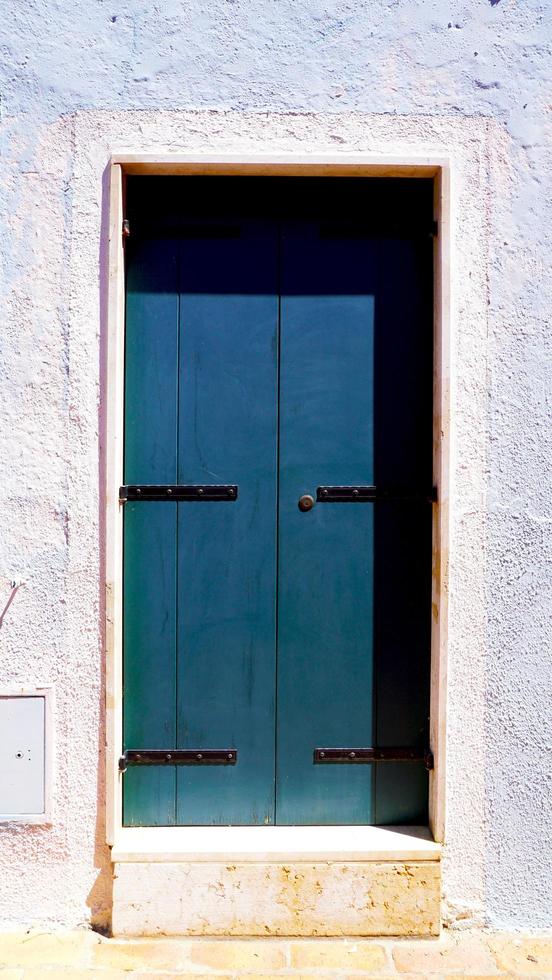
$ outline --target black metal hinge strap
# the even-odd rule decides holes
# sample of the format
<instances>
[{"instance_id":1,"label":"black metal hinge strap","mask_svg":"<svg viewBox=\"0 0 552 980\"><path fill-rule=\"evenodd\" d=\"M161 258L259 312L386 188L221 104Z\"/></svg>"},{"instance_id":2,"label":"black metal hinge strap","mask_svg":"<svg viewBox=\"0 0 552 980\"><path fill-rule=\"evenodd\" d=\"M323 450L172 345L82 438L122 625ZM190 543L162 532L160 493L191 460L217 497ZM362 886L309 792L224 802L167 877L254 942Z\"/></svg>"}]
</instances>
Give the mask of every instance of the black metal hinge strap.
<instances>
[{"instance_id":1,"label":"black metal hinge strap","mask_svg":"<svg viewBox=\"0 0 552 980\"><path fill-rule=\"evenodd\" d=\"M386 214L385 218L375 216L369 221L352 221L326 222L319 225L319 238L324 239L359 239L396 238L406 240L414 240L428 236L432 238L438 236L438 222L434 220L430 221L424 221L417 225L394 219Z\"/></svg>"},{"instance_id":2,"label":"black metal hinge strap","mask_svg":"<svg viewBox=\"0 0 552 980\"><path fill-rule=\"evenodd\" d=\"M386 763L423 763L428 771L434 768L434 759L431 751L407 747L350 747L348 748L315 748L313 759L314 764L363 764Z\"/></svg>"},{"instance_id":3,"label":"black metal hinge strap","mask_svg":"<svg viewBox=\"0 0 552 980\"><path fill-rule=\"evenodd\" d=\"M119 492L119 501L183 501L194 502L211 501L226 502L235 501L238 496L238 485L180 485L129 485L121 486Z\"/></svg>"},{"instance_id":4,"label":"black metal hinge strap","mask_svg":"<svg viewBox=\"0 0 552 980\"><path fill-rule=\"evenodd\" d=\"M405 487L380 487L373 485L366 485L362 486L321 486L317 488L317 501L332 503L394 501L424 501L433 503L437 501L437 488L433 487L428 491L419 491Z\"/></svg>"},{"instance_id":5,"label":"black metal hinge strap","mask_svg":"<svg viewBox=\"0 0 552 980\"><path fill-rule=\"evenodd\" d=\"M237 749L195 749L189 750L173 749L165 750L126 750L119 760L119 769L124 772L128 766L147 766L172 765L202 766L217 765L232 766L237 764Z\"/></svg>"}]
</instances>

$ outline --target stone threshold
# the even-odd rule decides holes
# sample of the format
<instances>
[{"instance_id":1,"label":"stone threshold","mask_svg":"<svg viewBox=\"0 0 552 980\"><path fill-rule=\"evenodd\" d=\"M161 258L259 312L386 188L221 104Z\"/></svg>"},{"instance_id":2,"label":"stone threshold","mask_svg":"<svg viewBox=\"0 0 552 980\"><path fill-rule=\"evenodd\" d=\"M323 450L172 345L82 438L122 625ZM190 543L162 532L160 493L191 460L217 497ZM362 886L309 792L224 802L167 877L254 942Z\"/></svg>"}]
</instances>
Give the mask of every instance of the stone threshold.
<instances>
[{"instance_id":1,"label":"stone threshold","mask_svg":"<svg viewBox=\"0 0 552 980\"><path fill-rule=\"evenodd\" d=\"M112 849L112 862L211 862L216 861L235 862L289 862L338 861L344 862L371 861L440 861L441 845L435 842L427 828L420 826L388 827L364 826L316 826L278 827L189 827L121 828L117 833Z\"/></svg>"},{"instance_id":2,"label":"stone threshold","mask_svg":"<svg viewBox=\"0 0 552 980\"><path fill-rule=\"evenodd\" d=\"M440 848L425 827L301 827L245 827L129 828L121 830L111 851L114 871L112 927L116 936L306 936L342 936L437 935L440 927Z\"/></svg>"}]
</instances>

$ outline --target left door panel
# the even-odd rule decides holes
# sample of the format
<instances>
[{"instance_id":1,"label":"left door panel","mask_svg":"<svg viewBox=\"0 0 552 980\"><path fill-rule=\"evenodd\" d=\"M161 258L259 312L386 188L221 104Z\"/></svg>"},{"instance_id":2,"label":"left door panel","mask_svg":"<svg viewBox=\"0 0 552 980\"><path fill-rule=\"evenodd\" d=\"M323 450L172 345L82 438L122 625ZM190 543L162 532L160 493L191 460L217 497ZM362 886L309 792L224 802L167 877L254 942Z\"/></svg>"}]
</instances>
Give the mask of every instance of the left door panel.
<instances>
[{"instance_id":1,"label":"left door panel","mask_svg":"<svg viewBox=\"0 0 552 980\"><path fill-rule=\"evenodd\" d=\"M215 220L189 223L171 238L129 239L127 257L125 432L125 483L238 484L236 502L128 502L124 504L124 749L236 749L239 762L233 767L129 767L124 776L124 825L267 824L274 820L274 740L278 298L277 293L277 242L274 227L260 222L219 223Z\"/></svg>"}]
</instances>

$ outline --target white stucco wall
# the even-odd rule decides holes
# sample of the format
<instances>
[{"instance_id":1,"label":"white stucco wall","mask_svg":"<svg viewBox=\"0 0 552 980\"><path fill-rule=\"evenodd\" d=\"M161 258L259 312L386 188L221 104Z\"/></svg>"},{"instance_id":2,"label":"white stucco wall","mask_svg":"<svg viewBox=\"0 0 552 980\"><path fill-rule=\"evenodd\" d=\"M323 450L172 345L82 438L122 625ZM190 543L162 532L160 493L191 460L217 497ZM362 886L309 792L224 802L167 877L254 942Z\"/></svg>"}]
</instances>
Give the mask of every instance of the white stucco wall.
<instances>
[{"instance_id":1,"label":"white stucco wall","mask_svg":"<svg viewBox=\"0 0 552 980\"><path fill-rule=\"evenodd\" d=\"M113 149L195 152L448 153L453 160L452 500L451 527L447 840L443 872L446 920L457 925L486 922L498 927L552 926L550 819L552 792L546 725L550 721L552 577L551 572L552 356L550 263L552 216L550 188L550 12L544 0L470 0L445 4L423 0L328 0L218 0L148 4L135 0L62 4L41 0L22 4L11 0L0 25L3 56L1 156L3 218L1 363L2 495L0 606L10 597L10 579L24 580L0 627L3 684L56 684L55 816L51 827L1 827L0 924L107 922L111 885L103 816L102 517L100 494L106 251L106 163Z\"/></svg>"}]
</instances>

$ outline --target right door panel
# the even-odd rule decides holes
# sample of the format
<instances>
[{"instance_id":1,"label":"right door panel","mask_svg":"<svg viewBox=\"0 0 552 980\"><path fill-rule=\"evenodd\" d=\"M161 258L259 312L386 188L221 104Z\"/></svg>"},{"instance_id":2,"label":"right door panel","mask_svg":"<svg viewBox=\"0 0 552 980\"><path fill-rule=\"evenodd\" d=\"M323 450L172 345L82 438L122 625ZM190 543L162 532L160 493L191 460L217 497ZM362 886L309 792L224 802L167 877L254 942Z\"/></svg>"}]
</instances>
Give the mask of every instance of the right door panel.
<instances>
[{"instance_id":1,"label":"right door panel","mask_svg":"<svg viewBox=\"0 0 552 980\"><path fill-rule=\"evenodd\" d=\"M431 565L431 515L425 503L316 504L308 513L297 508L301 494L315 495L319 485L391 485L421 489L431 487L432 386L431 248L428 240L385 239L358 228L345 229L312 221L285 224L282 233L281 266L280 438L276 820L280 824L323 824L406 823L425 819L428 777L420 764L313 765L314 748L426 745Z\"/></svg>"}]
</instances>

